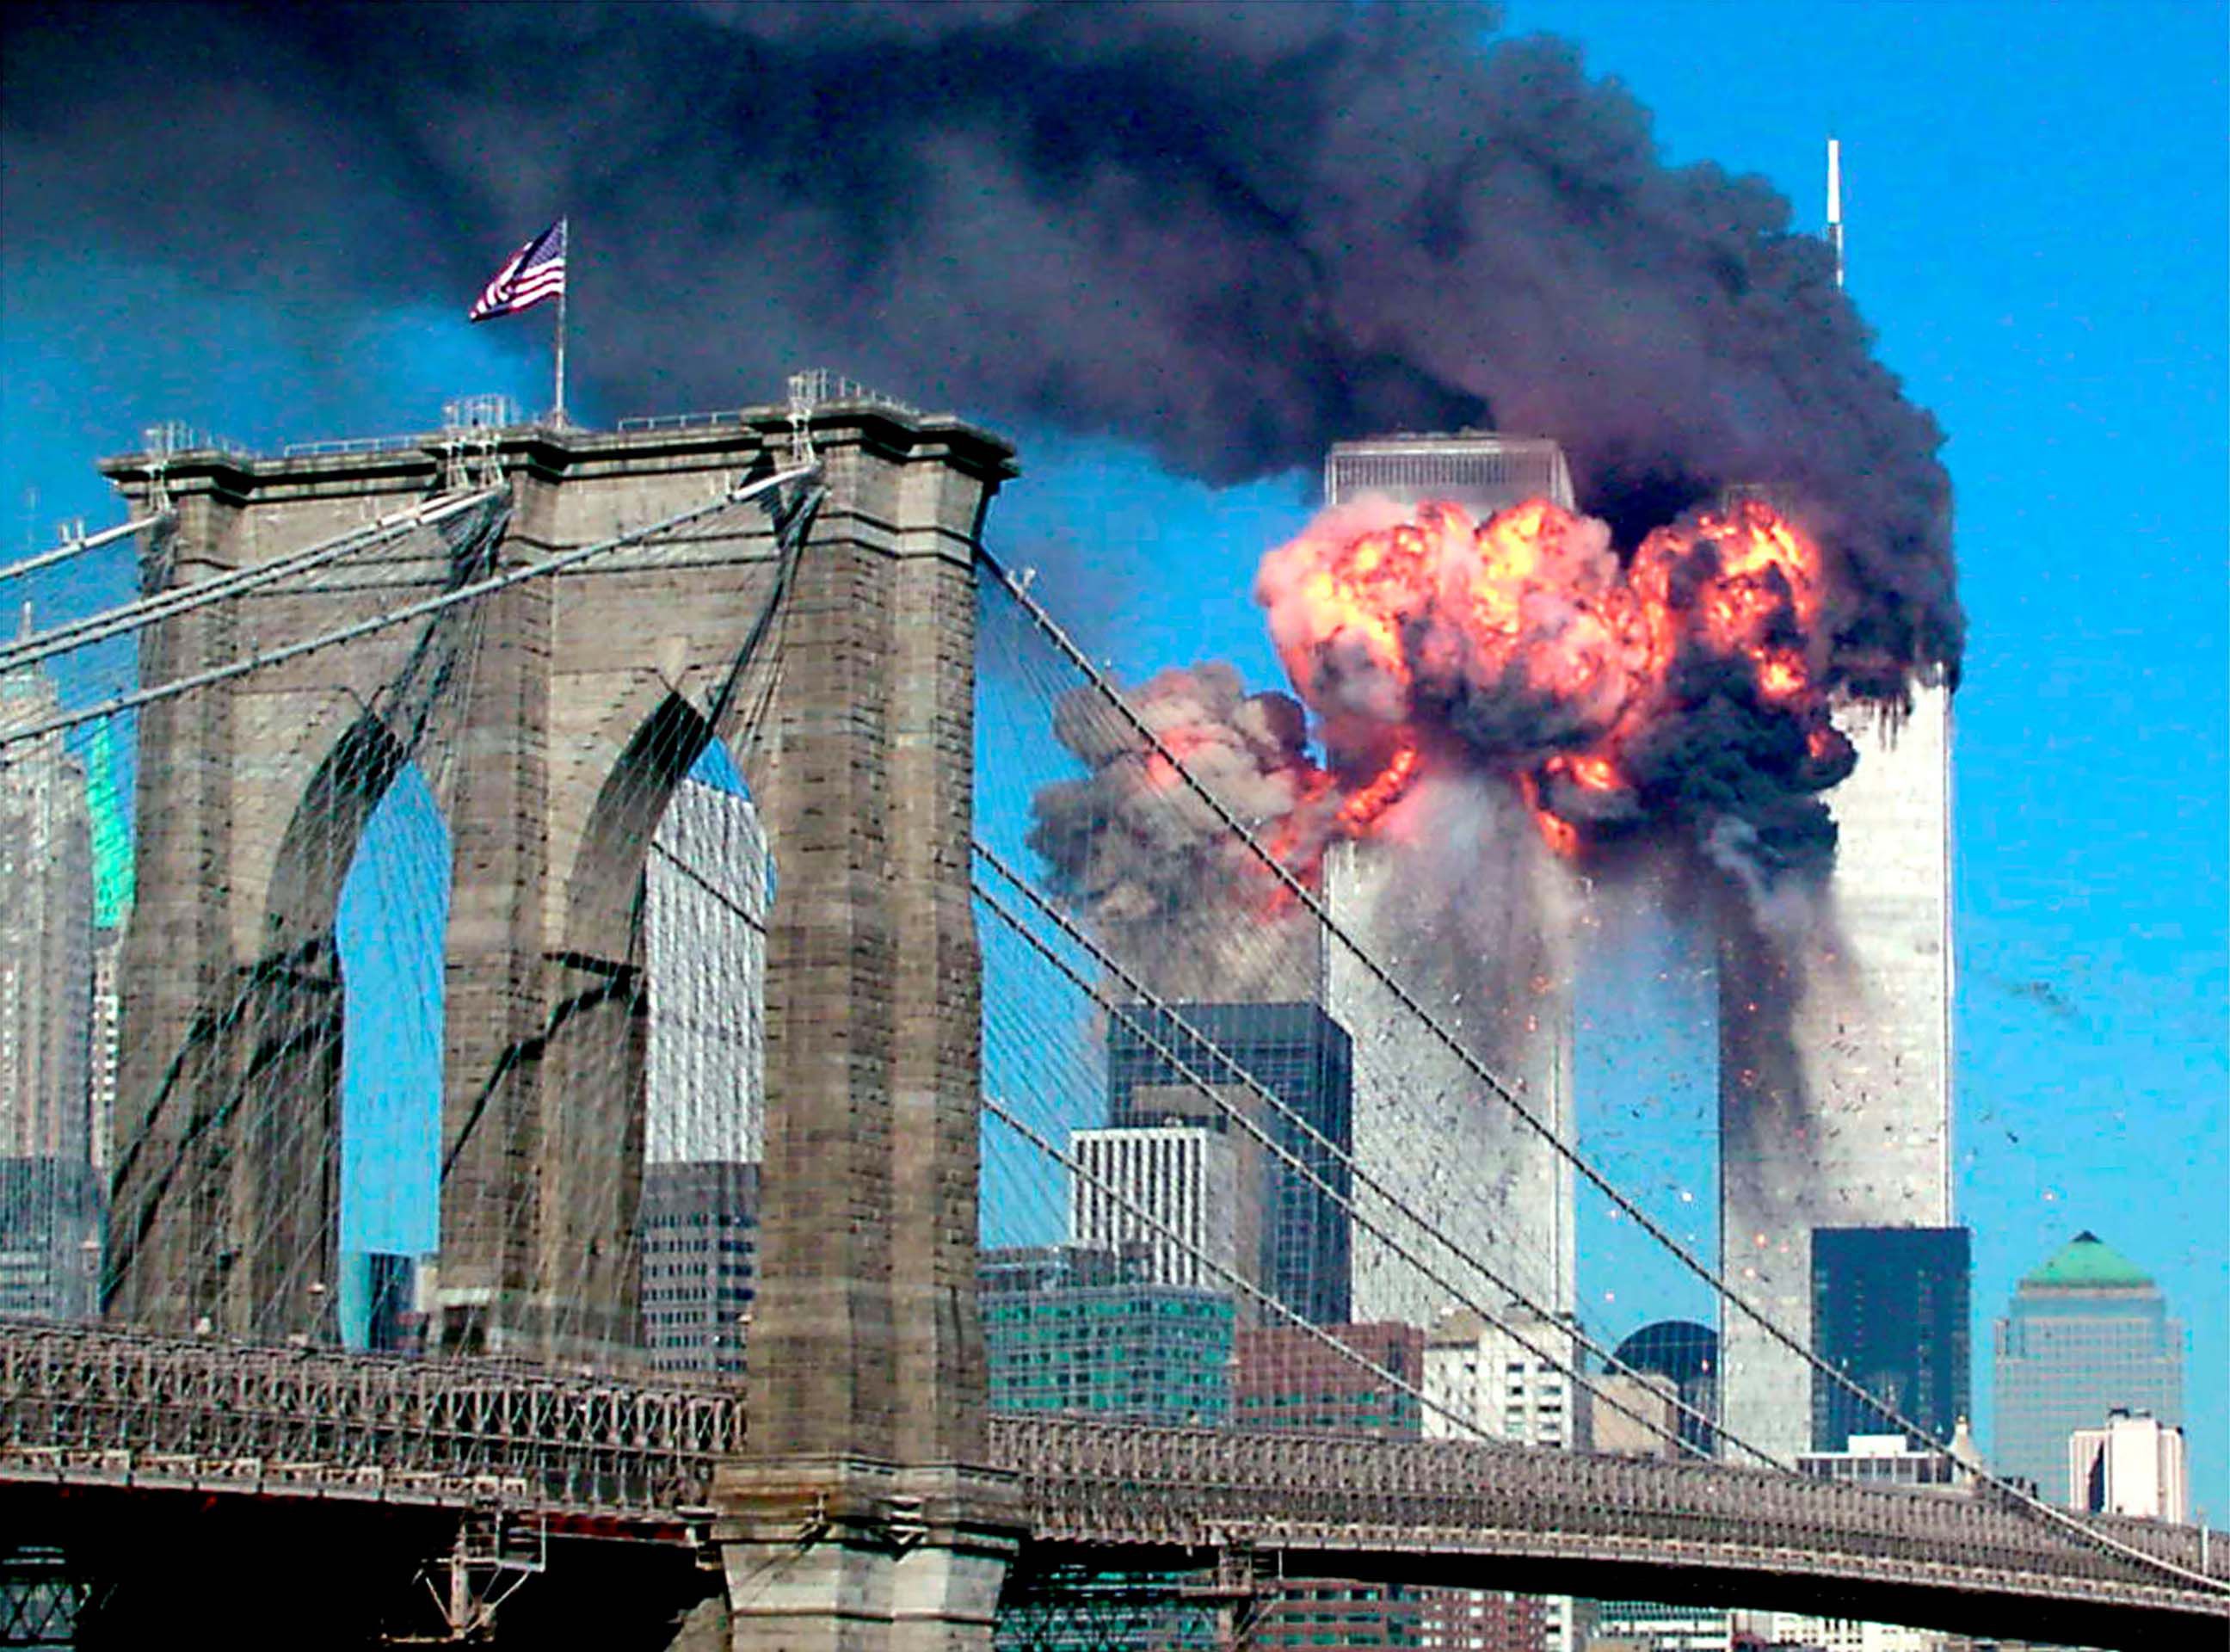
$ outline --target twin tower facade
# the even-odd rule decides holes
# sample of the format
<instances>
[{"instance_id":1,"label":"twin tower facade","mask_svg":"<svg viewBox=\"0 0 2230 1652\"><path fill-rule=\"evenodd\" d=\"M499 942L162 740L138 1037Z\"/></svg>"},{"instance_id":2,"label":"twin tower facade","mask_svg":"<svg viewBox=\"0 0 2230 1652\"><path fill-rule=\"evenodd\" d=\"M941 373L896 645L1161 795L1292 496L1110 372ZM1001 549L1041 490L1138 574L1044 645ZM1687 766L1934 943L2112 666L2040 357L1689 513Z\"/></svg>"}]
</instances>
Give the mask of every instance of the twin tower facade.
<instances>
[{"instance_id":1,"label":"twin tower facade","mask_svg":"<svg viewBox=\"0 0 2230 1652\"><path fill-rule=\"evenodd\" d=\"M1817 921L1775 933L1727 900L1717 927L1720 1269L1734 1291L1800 1344L1814 1342L1812 1232L1822 1228L1938 1228L1950 1225L1951 943L1949 691L1924 687L1900 715L1853 703L1836 715L1860 756L1853 774L1827 797L1840 833L1836 867ZM1576 882L1532 839L1531 823L1514 807L1482 833L1471 889L1445 892L1453 904L1501 903L1469 941L1421 911L1388 852L1370 842L1344 845L1331 858L1326 896L1339 923L1443 1013L1543 1127L1530 1128L1445 1051L1430 1046L1388 994L1337 945L1326 948L1324 1009L1355 1041L1354 1130L1357 1169L1415 1208L1440 1213L1453 1239L1501 1277L1465 1281L1486 1300L1518 1291L1556 1316L1576 1310L1574 1176L1556 1145L1576 1147L1575 926L1585 918ZM1531 496L1575 502L1563 455L1545 440L1471 434L1381 438L1336 447L1325 467L1328 504L1376 493L1405 504L1447 499L1481 516ZM1813 1446L1812 1387L1805 1362L1747 1313L1724 1309L1719 1378L1723 1424L1752 1445L1785 1459ZM1354 1317L1422 1322L1447 1294L1361 1231L1354 1249Z\"/></svg>"}]
</instances>

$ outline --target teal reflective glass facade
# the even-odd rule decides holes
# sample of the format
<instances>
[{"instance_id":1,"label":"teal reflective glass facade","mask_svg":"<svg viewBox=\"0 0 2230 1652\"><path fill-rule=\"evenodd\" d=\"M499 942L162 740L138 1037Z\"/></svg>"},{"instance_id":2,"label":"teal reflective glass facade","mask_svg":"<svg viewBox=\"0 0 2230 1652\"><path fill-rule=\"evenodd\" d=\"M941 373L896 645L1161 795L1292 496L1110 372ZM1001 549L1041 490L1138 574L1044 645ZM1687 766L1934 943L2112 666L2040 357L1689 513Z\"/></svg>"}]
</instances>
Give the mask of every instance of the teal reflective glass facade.
<instances>
[{"instance_id":1,"label":"teal reflective glass facade","mask_svg":"<svg viewBox=\"0 0 2230 1652\"><path fill-rule=\"evenodd\" d=\"M1970 1241L1965 1228L1815 1228L1812 1236L1814 1344L1827 1364L1915 1423L1932 1439L1948 1440L1960 1418L1971 1416ZM1898 1432L1876 1409L1840 1386L1815 1376L1813 1385L1813 1449L1846 1451L1852 1435Z\"/></svg>"}]
</instances>

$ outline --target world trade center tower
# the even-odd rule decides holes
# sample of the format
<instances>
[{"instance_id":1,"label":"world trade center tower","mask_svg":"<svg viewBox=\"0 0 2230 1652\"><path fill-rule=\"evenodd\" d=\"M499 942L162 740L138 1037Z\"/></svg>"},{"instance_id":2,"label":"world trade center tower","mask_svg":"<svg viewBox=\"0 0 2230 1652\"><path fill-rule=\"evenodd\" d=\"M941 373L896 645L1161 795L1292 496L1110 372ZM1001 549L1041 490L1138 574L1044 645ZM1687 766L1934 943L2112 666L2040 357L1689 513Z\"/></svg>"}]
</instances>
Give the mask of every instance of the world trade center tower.
<instances>
[{"instance_id":1,"label":"world trade center tower","mask_svg":"<svg viewBox=\"0 0 2230 1652\"><path fill-rule=\"evenodd\" d=\"M1945 1228L1951 1225L1952 950L1950 689L1923 686L1905 713L1847 703L1835 720L1859 752L1855 771L1825 797L1840 832L1834 868L1820 911L1799 926L1758 924L1738 897L1725 901L1718 945L1721 1267L1731 1287L1801 1344L1814 1343L1812 1231L1824 1228ZM1731 1305L1722 1310L1722 1417L1731 1434L1783 1458L1812 1447L1813 1390L1804 1360Z\"/></svg>"},{"instance_id":2,"label":"world trade center tower","mask_svg":"<svg viewBox=\"0 0 2230 1652\"><path fill-rule=\"evenodd\" d=\"M1391 971L1514 1092L1544 1131L1536 1132L1431 1037L1343 945L1327 937L1323 965L1324 1008L1353 1038L1353 1139L1358 1219L1351 1249L1353 1318L1428 1325L1456 1302L1448 1287L1498 1311L1516 1287L1543 1312L1568 1317L1576 1306L1573 1172L1556 1144L1571 1145L1574 1126L1571 874L1544 845L1524 808L1492 789L1459 797L1417 797L1414 806L1442 811L1422 836L1445 837L1447 823L1460 823L1476 852L1460 858L1473 886L1457 890L1419 878L1402 848L1382 838L1338 843L1326 857L1324 894L1334 920ZM1498 510L1539 497L1570 509L1575 500L1565 455L1553 441L1468 431L1456 435L1382 436L1336 445L1326 458L1325 503L1336 507L1373 494L1402 506L1447 500L1483 520ZM1431 1212L1463 1256L1485 1263L1491 1274L1444 1262L1435 1280L1372 1232L1371 1222L1400 1237L1407 1227L1382 1200L1380 1187L1412 1209Z\"/></svg>"}]
</instances>

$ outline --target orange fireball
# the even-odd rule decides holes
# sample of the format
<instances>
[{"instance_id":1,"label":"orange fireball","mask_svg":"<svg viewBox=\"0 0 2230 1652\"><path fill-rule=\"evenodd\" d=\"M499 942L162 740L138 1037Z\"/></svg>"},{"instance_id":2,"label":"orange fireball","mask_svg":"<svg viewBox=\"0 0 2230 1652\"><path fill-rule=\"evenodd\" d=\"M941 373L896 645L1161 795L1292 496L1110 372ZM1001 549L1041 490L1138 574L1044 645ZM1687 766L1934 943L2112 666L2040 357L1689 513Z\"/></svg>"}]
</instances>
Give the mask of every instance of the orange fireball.
<instances>
[{"instance_id":1,"label":"orange fireball","mask_svg":"<svg viewBox=\"0 0 2230 1652\"><path fill-rule=\"evenodd\" d=\"M1266 558L1257 587L1294 688L1324 720L1334 746L1393 748L1395 755L1345 797L1332 829L1366 836L1425 763L1417 729L1439 725L1518 784L1549 846L1563 855L1580 853L1586 825L1555 812L1548 783L1560 781L1606 801L1595 820L1614 819L1633 785L1623 755L1678 711L1675 666L1692 655L1731 666L1764 713L1795 720L1814 760L1828 761L1837 749L1820 679L1823 570L1818 548L1790 519L1754 498L1655 531L1622 563L1603 525L1537 498L1477 522L1452 503L1423 504L1401 519L1333 511Z\"/></svg>"}]
</instances>

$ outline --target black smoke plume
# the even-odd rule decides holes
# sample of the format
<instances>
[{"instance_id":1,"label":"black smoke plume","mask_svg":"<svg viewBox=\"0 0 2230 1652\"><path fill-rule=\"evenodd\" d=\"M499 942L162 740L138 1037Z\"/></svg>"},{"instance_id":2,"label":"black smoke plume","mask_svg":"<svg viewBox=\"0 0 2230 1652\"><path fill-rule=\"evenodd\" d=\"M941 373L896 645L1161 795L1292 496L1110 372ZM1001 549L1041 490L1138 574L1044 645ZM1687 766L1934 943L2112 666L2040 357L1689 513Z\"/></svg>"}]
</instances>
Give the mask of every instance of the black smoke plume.
<instances>
[{"instance_id":1,"label":"black smoke plume","mask_svg":"<svg viewBox=\"0 0 2230 1652\"><path fill-rule=\"evenodd\" d=\"M3 232L12 259L69 260L88 250L181 266L206 283L312 314L348 304L467 300L501 256L561 210L572 216L579 362L597 400L621 412L769 400L787 368L832 364L900 395L999 421L1120 436L1213 482L1315 465L1331 441L1377 429L1486 424L1556 436L1573 458L1584 506L1626 543L1727 483L1763 484L1799 497L1848 577L1837 580L1836 655L1856 686L1890 692L1913 665L1956 674L1961 642L1937 429L1879 365L1819 241L1792 232L1789 204L1761 180L1660 162L1644 110L1553 39L1486 39L1493 14L1459 4L1066 5L950 0L938 4L14 6L5 20Z\"/></svg>"}]
</instances>

